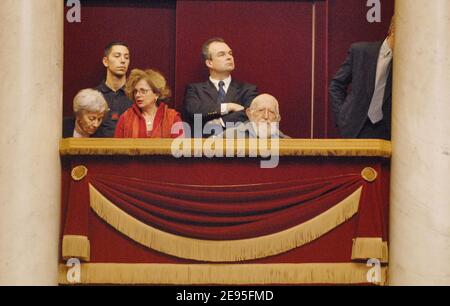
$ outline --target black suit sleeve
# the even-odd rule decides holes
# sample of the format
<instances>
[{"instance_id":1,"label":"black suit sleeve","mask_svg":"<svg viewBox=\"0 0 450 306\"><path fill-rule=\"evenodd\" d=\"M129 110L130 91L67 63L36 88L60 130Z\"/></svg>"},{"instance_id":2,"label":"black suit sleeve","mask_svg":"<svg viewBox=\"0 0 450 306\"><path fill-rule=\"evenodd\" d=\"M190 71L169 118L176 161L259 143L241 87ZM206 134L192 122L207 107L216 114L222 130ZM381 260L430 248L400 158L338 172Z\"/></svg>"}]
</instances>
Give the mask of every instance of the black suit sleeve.
<instances>
[{"instance_id":1,"label":"black suit sleeve","mask_svg":"<svg viewBox=\"0 0 450 306\"><path fill-rule=\"evenodd\" d=\"M73 135L75 127L75 118L73 117L64 117L63 120L63 129L62 133L63 138L68 138L73 137Z\"/></svg>"},{"instance_id":2,"label":"black suit sleeve","mask_svg":"<svg viewBox=\"0 0 450 306\"><path fill-rule=\"evenodd\" d=\"M235 123L238 122L244 122L248 120L245 111L238 111L240 112L235 112L229 113L221 117L225 125L229 122Z\"/></svg>"},{"instance_id":3,"label":"black suit sleeve","mask_svg":"<svg viewBox=\"0 0 450 306\"><path fill-rule=\"evenodd\" d=\"M338 115L347 95L347 90L349 86L352 81L352 76L353 54L353 48L352 46L348 52L347 57L330 83L329 90L331 105L332 110L335 116L337 122Z\"/></svg>"},{"instance_id":4,"label":"black suit sleeve","mask_svg":"<svg viewBox=\"0 0 450 306\"><path fill-rule=\"evenodd\" d=\"M202 99L201 94L198 89L198 86L192 84L187 86L186 90L184 103L185 113L189 116L191 121L194 117L194 114L201 114L203 119L207 121L220 117L220 107L217 103L213 103L209 101L204 101L207 99Z\"/></svg>"},{"instance_id":5,"label":"black suit sleeve","mask_svg":"<svg viewBox=\"0 0 450 306\"><path fill-rule=\"evenodd\" d=\"M243 91L242 96L239 101L231 101L238 104L241 104L245 109L250 107L251 103L255 97L257 97L259 93L257 87L253 85L248 84L244 84L243 87ZM232 123L240 122L244 122L248 120L247 115L246 117L245 111L242 111L238 112L233 112L226 115L222 116L222 119L226 125L227 122L234 122Z\"/></svg>"},{"instance_id":6,"label":"black suit sleeve","mask_svg":"<svg viewBox=\"0 0 450 306\"><path fill-rule=\"evenodd\" d=\"M254 85L246 84L246 87L244 91L244 98L242 99L243 105L246 108L250 107L251 103L255 97L257 97L259 93L257 87Z\"/></svg>"}]
</instances>

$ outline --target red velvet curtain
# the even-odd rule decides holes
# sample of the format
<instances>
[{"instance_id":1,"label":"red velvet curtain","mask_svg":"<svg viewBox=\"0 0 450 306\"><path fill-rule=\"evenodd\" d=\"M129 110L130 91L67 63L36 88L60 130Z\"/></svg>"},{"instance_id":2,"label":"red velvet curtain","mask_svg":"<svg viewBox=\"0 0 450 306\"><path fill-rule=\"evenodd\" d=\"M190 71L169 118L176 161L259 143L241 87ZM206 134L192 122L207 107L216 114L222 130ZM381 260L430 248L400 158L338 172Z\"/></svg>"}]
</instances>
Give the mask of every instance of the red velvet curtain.
<instances>
[{"instance_id":1,"label":"red velvet curtain","mask_svg":"<svg viewBox=\"0 0 450 306\"><path fill-rule=\"evenodd\" d=\"M195 186L175 184L167 184L109 176L96 176L91 179L91 184L107 198L121 209L143 222L164 231L187 237L211 240L227 240L249 238L275 233L289 228L311 219L335 205L355 191L362 183L360 177L354 176L344 176L320 180L270 183L266 184L227 186Z\"/></svg>"},{"instance_id":2,"label":"red velvet curtain","mask_svg":"<svg viewBox=\"0 0 450 306\"><path fill-rule=\"evenodd\" d=\"M347 197L363 185L363 190L357 216L359 220L354 237L387 237L386 233L380 191L381 185L380 180L368 184L360 175L354 174L305 180L277 182L259 184L214 186L165 183L111 175L89 175L80 182L72 181L68 212L65 229L65 235L88 235L88 224L89 200L88 183L92 184L100 193L125 212L144 223L163 231L187 237L211 240L228 240L250 238L276 233L302 223L326 211Z\"/></svg>"}]
</instances>

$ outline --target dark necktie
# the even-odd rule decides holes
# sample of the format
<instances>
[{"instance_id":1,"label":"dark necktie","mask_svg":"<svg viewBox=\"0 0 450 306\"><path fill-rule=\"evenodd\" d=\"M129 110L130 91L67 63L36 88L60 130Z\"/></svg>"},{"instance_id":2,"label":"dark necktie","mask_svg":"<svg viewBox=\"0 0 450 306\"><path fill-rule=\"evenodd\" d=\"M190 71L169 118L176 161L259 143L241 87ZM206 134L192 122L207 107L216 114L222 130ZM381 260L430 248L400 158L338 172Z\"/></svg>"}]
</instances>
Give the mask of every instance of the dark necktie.
<instances>
[{"instance_id":1,"label":"dark necktie","mask_svg":"<svg viewBox=\"0 0 450 306\"><path fill-rule=\"evenodd\" d=\"M225 83L222 81L220 81L218 85L219 85L218 98L218 102L219 104L224 103L225 99L225 95L226 95L224 88Z\"/></svg>"}]
</instances>

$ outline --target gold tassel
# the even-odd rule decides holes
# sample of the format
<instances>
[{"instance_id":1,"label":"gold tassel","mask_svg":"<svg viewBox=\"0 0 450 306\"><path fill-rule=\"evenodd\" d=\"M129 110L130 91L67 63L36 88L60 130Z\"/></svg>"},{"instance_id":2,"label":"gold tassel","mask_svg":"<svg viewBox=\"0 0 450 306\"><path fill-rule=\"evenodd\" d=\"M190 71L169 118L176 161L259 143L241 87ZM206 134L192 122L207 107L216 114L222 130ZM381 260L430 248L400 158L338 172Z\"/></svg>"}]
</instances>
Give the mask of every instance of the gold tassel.
<instances>
[{"instance_id":1,"label":"gold tassel","mask_svg":"<svg viewBox=\"0 0 450 306\"><path fill-rule=\"evenodd\" d=\"M285 264L125 264L92 263L81 265L80 284L131 284L192 285L210 284L223 285L227 284L238 285L248 284L257 285L280 284L368 284L367 275L371 268L364 264L348 263ZM67 273L70 268L60 264L59 271L59 284L69 284ZM380 267L381 274L378 285L385 285L387 277L387 267Z\"/></svg>"},{"instance_id":2,"label":"gold tassel","mask_svg":"<svg viewBox=\"0 0 450 306\"><path fill-rule=\"evenodd\" d=\"M62 248L62 253L63 259L78 258L84 261L90 261L90 243L88 237L84 236L72 235L64 235L63 239Z\"/></svg>"},{"instance_id":3,"label":"gold tassel","mask_svg":"<svg viewBox=\"0 0 450 306\"><path fill-rule=\"evenodd\" d=\"M382 238L365 238L359 237L353 240L352 255L351 260L366 260L372 258L379 259L383 263L388 263L388 247L387 242L382 241Z\"/></svg>"},{"instance_id":4,"label":"gold tassel","mask_svg":"<svg viewBox=\"0 0 450 306\"><path fill-rule=\"evenodd\" d=\"M231 262L249 260L276 255L304 245L320 237L351 218L358 210L362 187L358 188L355 192L333 207L312 219L289 229L269 235L254 238L238 240L217 241L194 239L180 236L161 231L146 224L129 215L113 204L93 187L89 184L90 194L90 204L92 209L104 220L124 235L145 246L166 254L178 257L200 261L219 262Z\"/></svg>"}]
</instances>

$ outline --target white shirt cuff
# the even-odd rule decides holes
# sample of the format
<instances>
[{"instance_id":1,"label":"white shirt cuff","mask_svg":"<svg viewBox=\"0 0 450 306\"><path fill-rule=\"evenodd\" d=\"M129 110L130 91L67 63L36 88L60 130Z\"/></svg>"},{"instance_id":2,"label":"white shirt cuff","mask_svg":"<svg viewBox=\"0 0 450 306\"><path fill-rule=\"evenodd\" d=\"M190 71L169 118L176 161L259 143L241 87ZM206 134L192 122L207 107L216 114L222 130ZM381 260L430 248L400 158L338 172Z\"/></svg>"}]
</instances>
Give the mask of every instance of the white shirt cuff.
<instances>
[{"instance_id":1,"label":"white shirt cuff","mask_svg":"<svg viewBox=\"0 0 450 306\"><path fill-rule=\"evenodd\" d=\"M221 106L221 115L225 115L228 114L227 105L227 103L222 103Z\"/></svg>"}]
</instances>

